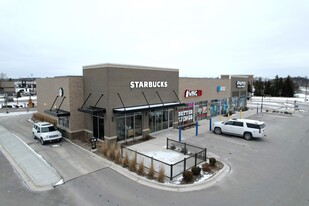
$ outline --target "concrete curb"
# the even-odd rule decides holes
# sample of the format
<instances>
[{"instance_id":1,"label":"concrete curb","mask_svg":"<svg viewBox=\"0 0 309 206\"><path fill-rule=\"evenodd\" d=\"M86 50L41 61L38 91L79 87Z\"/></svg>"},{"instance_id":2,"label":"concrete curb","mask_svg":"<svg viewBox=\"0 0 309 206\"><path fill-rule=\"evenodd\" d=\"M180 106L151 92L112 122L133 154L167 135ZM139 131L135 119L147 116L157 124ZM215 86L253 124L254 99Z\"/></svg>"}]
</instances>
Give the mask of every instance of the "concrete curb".
<instances>
[{"instance_id":1,"label":"concrete curb","mask_svg":"<svg viewBox=\"0 0 309 206\"><path fill-rule=\"evenodd\" d=\"M220 181L231 171L231 166L226 163L222 161L218 160L225 166L222 166L224 167L211 177L205 181L193 184L181 185L175 185L163 183L160 183L155 180L150 180L145 177L140 176L135 173L128 170L128 169L116 164L115 163L104 158L76 144L70 140L66 138L62 138L66 141L87 152L93 155L95 155L101 158L107 165L110 168L122 175L140 184L150 187L162 190L178 192L184 192L200 190L208 188L214 185Z\"/></svg>"},{"instance_id":2,"label":"concrete curb","mask_svg":"<svg viewBox=\"0 0 309 206\"><path fill-rule=\"evenodd\" d=\"M49 190L54 188L54 185L59 184L63 179L53 167L45 161L45 159L35 151L26 143L20 138L18 136L2 127L1 129L8 132L2 135L9 135L6 139L10 141L5 141L0 144L0 150L10 163L13 168L17 173L28 188L32 191L36 192ZM38 163L35 165L42 164L42 167L38 167L39 170L36 170L32 167L27 166L30 160ZM43 174L37 174L42 168L43 170ZM22 156L20 154L27 154L31 155L25 158L25 155ZM45 175L48 175L45 180Z\"/></svg>"},{"instance_id":3,"label":"concrete curb","mask_svg":"<svg viewBox=\"0 0 309 206\"><path fill-rule=\"evenodd\" d=\"M40 185L32 180L25 170L15 159L7 150L6 148L1 145L0 146L0 150L10 163L15 170L17 171L17 173L21 178L21 179L31 191L38 192L49 190L53 189L55 187L51 184L52 185Z\"/></svg>"},{"instance_id":4,"label":"concrete curb","mask_svg":"<svg viewBox=\"0 0 309 206\"><path fill-rule=\"evenodd\" d=\"M3 146L0 145L0 150L10 163L13 168L14 169L16 170L18 175L19 175L21 179L25 184L31 191L38 191L36 192L42 191L49 190L53 188L51 185L41 186L35 184L24 170L18 163Z\"/></svg>"}]
</instances>

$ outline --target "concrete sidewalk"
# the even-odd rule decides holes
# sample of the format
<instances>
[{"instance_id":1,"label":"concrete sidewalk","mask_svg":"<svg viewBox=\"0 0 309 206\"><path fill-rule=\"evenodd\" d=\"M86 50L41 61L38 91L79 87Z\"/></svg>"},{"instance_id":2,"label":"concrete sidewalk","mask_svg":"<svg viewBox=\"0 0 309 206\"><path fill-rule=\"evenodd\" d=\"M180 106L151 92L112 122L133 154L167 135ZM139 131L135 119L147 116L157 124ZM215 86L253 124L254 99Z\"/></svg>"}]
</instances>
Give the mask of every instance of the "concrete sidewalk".
<instances>
[{"instance_id":1,"label":"concrete sidewalk","mask_svg":"<svg viewBox=\"0 0 309 206\"><path fill-rule=\"evenodd\" d=\"M62 183L62 179L55 169L51 166L39 155L31 148L25 143L15 135L4 128L5 127L0 126L0 151L4 154L11 164L19 174L28 187L33 191L42 191L52 189L54 185Z\"/></svg>"}]
</instances>

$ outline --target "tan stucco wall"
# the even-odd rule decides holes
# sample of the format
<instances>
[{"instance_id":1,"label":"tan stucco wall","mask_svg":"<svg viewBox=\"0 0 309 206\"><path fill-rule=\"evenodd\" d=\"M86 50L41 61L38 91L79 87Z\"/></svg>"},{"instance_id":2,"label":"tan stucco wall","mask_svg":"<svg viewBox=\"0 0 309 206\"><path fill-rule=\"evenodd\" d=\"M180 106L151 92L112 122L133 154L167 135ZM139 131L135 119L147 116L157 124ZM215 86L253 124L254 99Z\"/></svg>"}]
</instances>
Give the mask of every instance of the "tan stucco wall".
<instances>
[{"instance_id":1,"label":"tan stucco wall","mask_svg":"<svg viewBox=\"0 0 309 206\"><path fill-rule=\"evenodd\" d=\"M15 86L14 81L6 80L0 80L0 87L3 91L5 93L15 93Z\"/></svg>"},{"instance_id":2,"label":"tan stucco wall","mask_svg":"<svg viewBox=\"0 0 309 206\"><path fill-rule=\"evenodd\" d=\"M179 97L182 103L196 102L210 100L228 98L230 97L231 89L231 83L230 79L221 79L199 78L194 78L180 77L179 80ZM202 96L196 97L190 97L186 98L185 95L185 91L187 90L202 90ZM225 91L223 91L217 92L217 86L220 85L221 87L225 87Z\"/></svg>"},{"instance_id":3,"label":"tan stucco wall","mask_svg":"<svg viewBox=\"0 0 309 206\"><path fill-rule=\"evenodd\" d=\"M38 113L48 116L56 120L57 117L47 114L43 111L50 109L55 99L58 94L59 88L63 88L65 98L60 108L60 109L71 112L69 119L69 129L66 128L66 130L72 133L80 131L84 129L84 114L76 110L82 105L83 101L83 82L81 76L69 76L67 77L60 77L40 79L37 80L37 102L38 100L37 107ZM64 97L58 97L52 109L58 109Z\"/></svg>"},{"instance_id":4,"label":"tan stucco wall","mask_svg":"<svg viewBox=\"0 0 309 206\"><path fill-rule=\"evenodd\" d=\"M106 108L106 113L104 116L104 133L106 137L112 137L116 135L116 118L113 112L113 108L122 108L123 106L119 98L118 93L119 93L125 106L127 107L131 106L148 105L142 93L143 91L149 103L149 104L162 103L156 92L157 90L163 102L179 102L173 90L177 93L179 84L178 81L179 69L170 69L149 67L122 65L113 65L105 64L103 65L85 66L83 71L84 81L84 85L85 99L91 92L92 94L87 103L86 106L93 106L101 95L101 94L105 94L97 106L99 107ZM161 88L130 88L130 81L167 81L167 87ZM91 115L85 113L85 123L86 129L92 131L92 122ZM144 116L144 118L148 118L148 116Z\"/></svg>"}]
</instances>

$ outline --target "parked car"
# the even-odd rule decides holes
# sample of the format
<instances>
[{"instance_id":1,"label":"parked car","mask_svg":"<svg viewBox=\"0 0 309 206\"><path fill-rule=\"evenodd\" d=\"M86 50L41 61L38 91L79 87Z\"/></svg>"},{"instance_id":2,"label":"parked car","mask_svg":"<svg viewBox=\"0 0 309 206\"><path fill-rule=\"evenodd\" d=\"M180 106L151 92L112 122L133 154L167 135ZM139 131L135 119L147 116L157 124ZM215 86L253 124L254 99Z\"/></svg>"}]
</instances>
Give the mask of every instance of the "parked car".
<instances>
[{"instance_id":1,"label":"parked car","mask_svg":"<svg viewBox=\"0 0 309 206\"><path fill-rule=\"evenodd\" d=\"M40 140L41 144L43 145L47 142L57 141L61 141L62 137L62 134L51 124L47 122L38 122L33 124L32 132L34 137L34 139L36 139Z\"/></svg>"},{"instance_id":2,"label":"parked car","mask_svg":"<svg viewBox=\"0 0 309 206\"><path fill-rule=\"evenodd\" d=\"M262 137L266 136L265 123L261 121L257 120L245 119L231 119L227 121L224 121L214 122L213 126L213 130L215 134L221 134L221 133L244 137L246 140L250 140L254 137Z\"/></svg>"}]
</instances>

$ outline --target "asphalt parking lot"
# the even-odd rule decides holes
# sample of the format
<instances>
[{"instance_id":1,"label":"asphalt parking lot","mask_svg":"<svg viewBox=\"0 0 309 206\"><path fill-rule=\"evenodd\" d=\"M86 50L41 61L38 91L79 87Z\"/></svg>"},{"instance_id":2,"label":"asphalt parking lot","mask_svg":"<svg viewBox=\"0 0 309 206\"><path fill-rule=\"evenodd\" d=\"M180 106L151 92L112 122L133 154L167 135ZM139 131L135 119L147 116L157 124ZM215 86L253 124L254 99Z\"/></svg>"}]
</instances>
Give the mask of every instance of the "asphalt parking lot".
<instances>
[{"instance_id":1,"label":"asphalt parking lot","mask_svg":"<svg viewBox=\"0 0 309 206\"><path fill-rule=\"evenodd\" d=\"M42 193L32 193L25 188L17 176L9 182L3 180L7 177L13 178L9 165L2 161L5 168L1 166L1 185L0 189L1 199L8 205L20 204L27 205L82 205L86 203L93 205L103 204L110 205L132 205L136 204L161 205L187 205L193 202L200 204L217 205L308 205L309 200L307 194L309 186L309 178L306 174L309 169L308 153L309 149L309 142L307 121L309 121L307 106L305 109L290 115L267 113L257 114L253 112L251 118L265 121L267 130L267 137L248 141L238 137L223 135L216 135L209 131L209 125L200 122L199 135L195 137L195 130L182 130L182 140L203 147L207 147L209 154L228 163L232 168L231 172L213 186L199 191L187 192L186 195L154 189L125 178L120 174L108 168L97 170L77 176L64 184L50 191ZM64 164L64 160L77 163L75 157L66 154L71 148L64 143L63 148L51 147L52 144L44 146L34 142L31 136L26 135L27 126L23 127L23 120L19 116L19 120L14 119L2 121L1 124L23 137L28 144L49 161L53 161L57 155L54 151L61 149L61 155L67 159L58 159L63 163L52 163L63 173L78 172L83 166L73 167ZM174 137L178 138L178 130L168 130L153 134L158 138ZM83 151L78 153L83 156Z\"/></svg>"}]
</instances>

